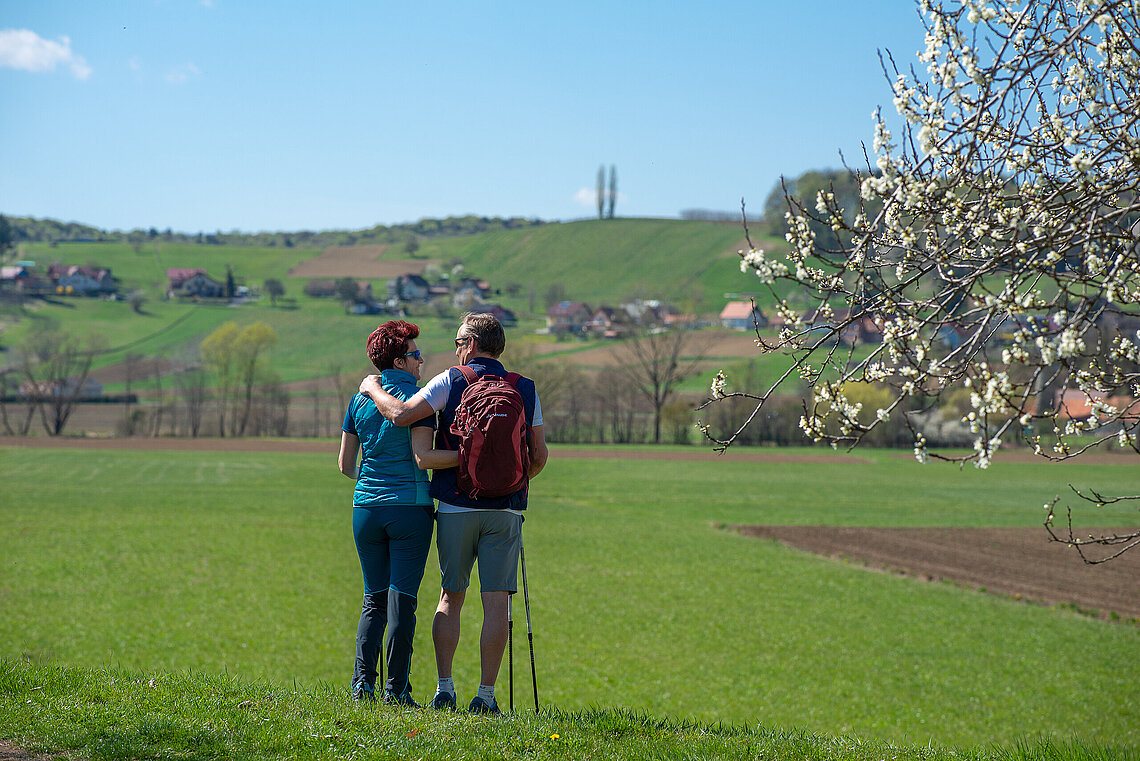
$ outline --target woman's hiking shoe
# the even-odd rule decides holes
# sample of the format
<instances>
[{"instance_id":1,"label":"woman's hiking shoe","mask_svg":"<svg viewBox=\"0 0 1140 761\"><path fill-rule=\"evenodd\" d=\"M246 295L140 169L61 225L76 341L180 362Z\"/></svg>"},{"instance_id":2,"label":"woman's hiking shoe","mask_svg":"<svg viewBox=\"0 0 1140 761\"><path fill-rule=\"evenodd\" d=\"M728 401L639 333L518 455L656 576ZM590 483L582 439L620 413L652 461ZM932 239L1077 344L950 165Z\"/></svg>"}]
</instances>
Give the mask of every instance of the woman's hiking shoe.
<instances>
[{"instance_id":1,"label":"woman's hiking shoe","mask_svg":"<svg viewBox=\"0 0 1140 761\"><path fill-rule=\"evenodd\" d=\"M352 689L351 696L354 701L375 702L376 698L373 686L363 682L357 682Z\"/></svg>"},{"instance_id":2,"label":"woman's hiking shoe","mask_svg":"<svg viewBox=\"0 0 1140 761\"><path fill-rule=\"evenodd\" d=\"M445 692L437 692L430 703L431 708L439 710L455 710L457 707L456 694Z\"/></svg>"},{"instance_id":3,"label":"woman's hiking shoe","mask_svg":"<svg viewBox=\"0 0 1140 761\"><path fill-rule=\"evenodd\" d=\"M489 706L482 698L476 696L471 702L468 709L470 713L478 714L501 715L501 711L497 705L497 701L492 700Z\"/></svg>"},{"instance_id":4,"label":"woman's hiking shoe","mask_svg":"<svg viewBox=\"0 0 1140 761\"><path fill-rule=\"evenodd\" d=\"M397 696L389 692L384 693L383 702L388 705L395 705L418 709L423 707L416 703L413 698L410 691L406 691L402 694Z\"/></svg>"}]
</instances>

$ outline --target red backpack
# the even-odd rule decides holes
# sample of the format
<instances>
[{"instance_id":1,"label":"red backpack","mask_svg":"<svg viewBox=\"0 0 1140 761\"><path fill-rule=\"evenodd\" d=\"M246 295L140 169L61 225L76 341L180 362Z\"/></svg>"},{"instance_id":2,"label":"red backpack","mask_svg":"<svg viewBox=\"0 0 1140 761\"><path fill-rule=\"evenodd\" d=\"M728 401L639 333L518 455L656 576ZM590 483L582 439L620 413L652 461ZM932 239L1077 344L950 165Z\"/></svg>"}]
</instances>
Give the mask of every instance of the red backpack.
<instances>
[{"instance_id":1,"label":"red backpack","mask_svg":"<svg viewBox=\"0 0 1140 761\"><path fill-rule=\"evenodd\" d=\"M516 387L521 375L512 372L503 377L488 374L480 376L469 366L459 366L468 384L461 394L450 431L458 440L459 464L457 473L459 490L474 498L499 497L514 493L526 486L530 464L529 450L527 445L528 429L523 399Z\"/></svg>"}]
</instances>

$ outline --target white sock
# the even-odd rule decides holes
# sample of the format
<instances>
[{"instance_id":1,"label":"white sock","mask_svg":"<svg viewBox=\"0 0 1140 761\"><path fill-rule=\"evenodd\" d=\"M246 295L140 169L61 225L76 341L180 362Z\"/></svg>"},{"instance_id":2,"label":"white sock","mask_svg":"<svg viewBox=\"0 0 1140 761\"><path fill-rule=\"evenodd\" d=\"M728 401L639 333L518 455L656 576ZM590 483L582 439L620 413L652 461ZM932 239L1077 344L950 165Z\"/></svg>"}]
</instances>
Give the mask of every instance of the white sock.
<instances>
[{"instance_id":1,"label":"white sock","mask_svg":"<svg viewBox=\"0 0 1140 761\"><path fill-rule=\"evenodd\" d=\"M455 694L455 689L452 677L446 678L438 678L437 693L447 693L453 695Z\"/></svg>"},{"instance_id":2,"label":"white sock","mask_svg":"<svg viewBox=\"0 0 1140 761\"><path fill-rule=\"evenodd\" d=\"M478 697L482 699L487 705L492 705L494 702L494 686L480 685L478 689Z\"/></svg>"}]
</instances>

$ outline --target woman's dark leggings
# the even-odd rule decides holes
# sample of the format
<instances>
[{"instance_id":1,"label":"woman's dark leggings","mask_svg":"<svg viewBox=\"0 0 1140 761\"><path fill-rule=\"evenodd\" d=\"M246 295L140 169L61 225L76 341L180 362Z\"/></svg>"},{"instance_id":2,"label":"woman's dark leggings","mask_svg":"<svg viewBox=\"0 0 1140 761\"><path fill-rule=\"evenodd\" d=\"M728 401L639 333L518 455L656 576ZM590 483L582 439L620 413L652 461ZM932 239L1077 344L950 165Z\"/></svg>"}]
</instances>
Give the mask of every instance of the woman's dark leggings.
<instances>
[{"instance_id":1,"label":"woman's dark leggings","mask_svg":"<svg viewBox=\"0 0 1140 761\"><path fill-rule=\"evenodd\" d=\"M432 507L420 506L387 506L369 508L353 507L354 535L364 577L365 589L356 642L356 656L353 685L362 682L374 688L377 680L380 646L386 626L388 630L386 646L387 678L384 691L397 699L410 693L409 673L416 619L417 596L430 546L433 527Z\"/></svg>"}]
</instances>

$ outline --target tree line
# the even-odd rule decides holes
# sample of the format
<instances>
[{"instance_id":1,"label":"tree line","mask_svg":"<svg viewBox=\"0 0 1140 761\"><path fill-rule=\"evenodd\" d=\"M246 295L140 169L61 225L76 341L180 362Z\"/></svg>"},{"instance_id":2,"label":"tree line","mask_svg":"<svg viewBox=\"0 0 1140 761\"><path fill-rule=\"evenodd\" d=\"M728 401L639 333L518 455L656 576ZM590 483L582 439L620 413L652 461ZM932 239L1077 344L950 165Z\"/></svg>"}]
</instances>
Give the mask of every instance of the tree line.
<instances>
[{"instance_id":1,"label":"tree line","mask_svg":"<svg viewBox=\"0 0 1140 761\"><path fill-rule=\"evenodd\" d=\"M416 222L396 225L381 225L357 230L257 232L222 231L189 233L151 227L147 229L138 228L127 231L102 229L74 222L63 222L49 218L7 217L0 215L0 254L7 245L25 242L115 242L135 244L158 240L188 244L260 247L313 248L348 245L409 243L419 238L452 237L493 231L524 228L546 224L543 220L517 217L452 216L444 218L424 218Z\"/></svg>"}]
</instances>

